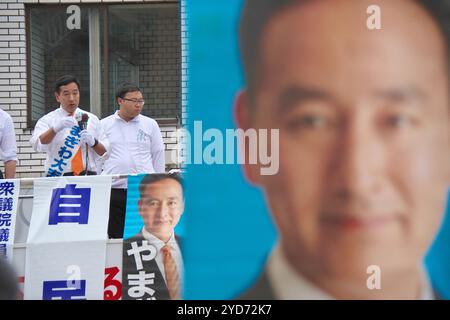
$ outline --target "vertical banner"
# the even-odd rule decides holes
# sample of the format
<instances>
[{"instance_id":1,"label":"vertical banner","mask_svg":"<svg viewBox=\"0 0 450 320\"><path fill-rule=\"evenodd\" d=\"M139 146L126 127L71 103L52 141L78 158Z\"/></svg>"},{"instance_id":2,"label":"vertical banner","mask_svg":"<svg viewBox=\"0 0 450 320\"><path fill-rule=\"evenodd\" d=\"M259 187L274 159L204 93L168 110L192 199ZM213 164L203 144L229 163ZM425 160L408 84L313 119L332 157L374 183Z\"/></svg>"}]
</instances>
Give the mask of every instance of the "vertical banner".
<instances>
[{"instance_id":1,"label":"vertical banner","mask_svg":"<svg viewBox=\"0 0 450 320\"><path fill-rule=\"evenodd\" d=\"M87 177L64 177L53 179L37 179L34 184L34 202L27 242L25 270L24 299L93 299L102 300L104 295L104 287L106 252L107 229L109 214L109 206L111 183L111 177L103 176L91 176Z\"/></svg>"},{"instance_id":2,"label":"vertical banner","mask_svg":"<svg viewBox=\"0 0 450 320\"><path fill-rule=\"evenodd\" d=\"M157 300L180 299L181 295L183 270L183 260L179 244L180 240L175 231L184 209L184 195L180 176L176 174L144 174L142 175L128 177L127 208L123 245L122 296L123 300Z\"/></svg>"},{"instance_id":3,"label":"vertical banner","mask_svg":"<svg viewBox=\"0 0 450 320\"><path fill-rule=\"evenodd\" d=\"M14 238L15 230L15 225L19 194L20 192L20 180L0 180L0 251L0 258L5 257L12 263Z\"/></svg>"}]
</instances>

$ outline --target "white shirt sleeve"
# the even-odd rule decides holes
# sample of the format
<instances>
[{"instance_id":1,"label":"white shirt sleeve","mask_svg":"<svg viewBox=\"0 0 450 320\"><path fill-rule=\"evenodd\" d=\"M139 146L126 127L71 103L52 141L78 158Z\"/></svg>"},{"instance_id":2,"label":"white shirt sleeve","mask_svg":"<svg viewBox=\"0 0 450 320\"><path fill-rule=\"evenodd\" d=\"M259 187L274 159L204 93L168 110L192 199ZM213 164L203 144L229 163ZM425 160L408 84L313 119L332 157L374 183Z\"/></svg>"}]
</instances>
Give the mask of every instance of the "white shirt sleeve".
<instances>
[{"instance_id":1,"label":"white shirt sleeve","mask_svg":"<svg viewBox=\"0 0 450 320\"><path fill-rule=\"evenodd\" d=\"M3 161L5 162L13 160L17 162L17 150L16 139L13 122L12 123L12 118L8 116L4 118L5 123L4 124L3 133L1 136L0 144L0 148L3 154Z\"/></svg>"},{"instance_id":2,"label":"white shirt sleeve","mask_svg":"<svg viewBox=\"0 0 450 320\"><path fill-rule=\"evenodd\" d=\"M160 173L164 173L165 171L165 148L160 129L156 121L155 120L155 125L153 131L152 130L151 142L151 146L152 162L155 172Z\"/></svg>"},{"instance_id":3,"label":"white shirt sleeve","mask_svg":"<svg viewBox=\"0 0 450 320\"><path fill-rule=\"evenodd\" d=\"M33 134L30 140L30 143L33 148L36 152L47 152L48 150L48 145L45 145L41 143L40 138L39 138L41 134L48 130L51 126L50 120L51 121L50 117L46 116L45 116L38 120L36 124Z\"/></svg>"},{"instance_id":4,"label":"white shirt sleeve","mask_svg":"<svg viewBox=\"0 0 450 320\"><path fill-rule=\"evenodd\" d=\"M83 112L88 114L89 118L87 128L88 132L91 133L98 142L103 144L108 151L108 143L106 137L105 137L101 128L101 123L97 116L91 113ZM106 152L101 156L97 154L93 148L83 145L83 157L87 156L86 155L86 150L88 150L89 159L89 163L87 164L88 170L97 172L99 175L103 166L103 158L107 152ZM83 158L84 164L86 162Z\"/></svg>"},{"instance_id":5,"label":"white shirt sleeve","mask_svg":"<svg viewBox=\"0 0 450 320\"><path fill-rule=\"evenodd\" d=\"M95 136L99 142L99 143L103 143L102 144L106 150L105 154L102 156L106 156L110 151L110 144L109 140L106 135L105 130L104 130L102 121L99 120L96 127L96 131Z\"/></svg>"}]
</instances>

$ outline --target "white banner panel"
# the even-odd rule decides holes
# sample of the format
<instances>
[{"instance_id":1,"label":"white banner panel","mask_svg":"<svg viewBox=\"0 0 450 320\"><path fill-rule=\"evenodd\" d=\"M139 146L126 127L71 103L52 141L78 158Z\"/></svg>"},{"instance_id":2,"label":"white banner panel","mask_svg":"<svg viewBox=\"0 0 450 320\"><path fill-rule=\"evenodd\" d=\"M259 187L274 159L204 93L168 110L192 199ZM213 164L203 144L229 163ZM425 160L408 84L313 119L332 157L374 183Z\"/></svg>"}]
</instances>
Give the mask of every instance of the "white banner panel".
<instances>
[{"instance_id":1,"label":"white banner panel","mask_svg":"<svg viewBox=\"0 0 450 320\"><path fill-rule=\"evenodd\" d=\"M25 274L24 297L27 300L31 299L36 300L76 300L80 299L97 300L103 300L104 290L105 265L106 253L106 240L99 240L95 241L69 242L38 244L28 244L26 253Z\"/></svg>"},{"instance_id":2,"label":"white banner panel","mask_svg":"<svg viewBox=\"0 0 450 320\"><path fill-rule=\"evenodd\" d=\"M18 201L18 197L20 192L20 180L14 179L9 180L0 180L0 258L6 256L11 263L13 259L13 250L12 246L14 242L15 226L16 217Z\"/></svg>"},{"instance_id":3,"label":"white banner panel","mask_svg":"<svg viewBox=\"0 0 450 320\"><path fill-rule=\"evenodd\" d=\"M111 176L83 176L81 177L68 177L37 179L34 183L34 200L33 209L27 241L29 243L38 243L82 241L107 239L107 230L109 215Z\"/></svg>"}]
</instances>

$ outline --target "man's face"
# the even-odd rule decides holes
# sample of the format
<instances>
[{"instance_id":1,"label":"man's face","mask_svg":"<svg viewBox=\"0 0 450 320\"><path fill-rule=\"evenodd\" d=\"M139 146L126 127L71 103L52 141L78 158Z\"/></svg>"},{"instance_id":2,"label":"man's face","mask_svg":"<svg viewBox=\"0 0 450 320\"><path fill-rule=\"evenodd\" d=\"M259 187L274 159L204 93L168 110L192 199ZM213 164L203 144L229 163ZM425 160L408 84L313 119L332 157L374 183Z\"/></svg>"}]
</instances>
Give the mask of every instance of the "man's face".
<instances>
[{"instance_id":1,"label":"man's face","mask_svg":"<svg viewBox=\"0 0 450 320\"><path fill-rule=\"evenodd\" d=\"M165 239L171 235L180 218L184 208L182 188L180 184L174 179L167 178L147 185L145 191L145 196L139 200L138 205L139 214L143 219L146 230L161 239Z\"/></svg>"},{"instance_id":2,"label":"man's face","mask_svg":"<svg viewBox=\"0 0 450 320\"><path fill-rule=\"evenodd\" d=\"M293 5L273 17L266 26L261 43L261 61L258 66L259 72L252 106L246 93L240 96L237 106L237 117L240 126L246 128L280 128L280 171L275 176L259 176L259 166L246 166L246 172L251 181L262 186L279 231L283 248L288 258L301 272L311 275L319 273L334 276L367 278L366 267L378 264L383 272L397 272L417 267L440 225L444 209L449 178L449 86L443 38L426 11L412 1L377 1L382 13L382 30L368 30L366 26L366 9L374 1L312 1L302 5Z\"/></svg>"},{"instance_id":3,"label":"man's face","mask_svg":"<svg viewBox=\"0 0 450 320\"><path fill-rule=\"evenodd\" d=\"M143 106L142 102L143 100L143 96L141 92L137 91L133 92L129 92L125 94L124 98L118 98L118 103L120 106L120 111L122 116L128 119L132 119L139 115L141 113Z\"/></svg>"},{"instance_id":4,"label":"man's face","mask_svg":"<svg viewBox=\"0 0 450 320\"><path fill-rule=\"evenodd\" d=\"M69 113L73 113L77 108L79 104L80 96L79 88L75 82L73 82L66 85L60 86L59 91L60 92L55 92L55 95L56 99L61 105L64 110Z\"/></svg>"}]
</instances>

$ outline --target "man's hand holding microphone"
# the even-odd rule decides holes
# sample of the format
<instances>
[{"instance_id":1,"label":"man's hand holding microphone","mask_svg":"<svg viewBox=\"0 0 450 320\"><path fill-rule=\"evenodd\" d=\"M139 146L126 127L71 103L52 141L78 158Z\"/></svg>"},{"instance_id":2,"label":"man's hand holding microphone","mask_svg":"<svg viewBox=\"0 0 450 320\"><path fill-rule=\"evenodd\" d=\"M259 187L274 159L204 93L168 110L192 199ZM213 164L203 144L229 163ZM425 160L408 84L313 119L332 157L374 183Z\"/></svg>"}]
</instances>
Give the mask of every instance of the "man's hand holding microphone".
<instances>
[{"instance_id":1,"label":"man's hand holding microphone","mask_svg":"<svg viewBox=\"0 0 450 320\"><path fill-rule=\"evenodd\" d=\"M71 116L67 116L60 119L52 128L55 133L57 133L67 128L71 128L78 125L79 126L81 130L80 135L80 143L86 144L90 147L94 147L98 143L93 134L91 133L86 129L87 125L87 120L84 119L77 122L75 118Z\"/></svg>"},{"instance_id":2,"label":"man's hand holding microphone","mask_svg":"<svg viewBox=\"0 0 450 320\"><path fill-rule=\"evenodd\" d=\"M95 139L92 133L91 133L86 129L85 129L80 132L80 142L83 143L87 144L90 147L95 147L98 143L97 139Z\"/></svg>"}]
</instances>

